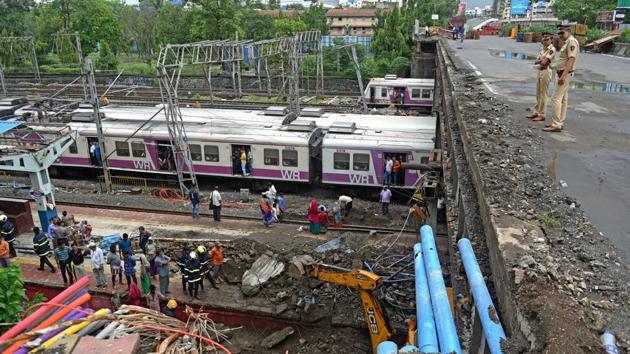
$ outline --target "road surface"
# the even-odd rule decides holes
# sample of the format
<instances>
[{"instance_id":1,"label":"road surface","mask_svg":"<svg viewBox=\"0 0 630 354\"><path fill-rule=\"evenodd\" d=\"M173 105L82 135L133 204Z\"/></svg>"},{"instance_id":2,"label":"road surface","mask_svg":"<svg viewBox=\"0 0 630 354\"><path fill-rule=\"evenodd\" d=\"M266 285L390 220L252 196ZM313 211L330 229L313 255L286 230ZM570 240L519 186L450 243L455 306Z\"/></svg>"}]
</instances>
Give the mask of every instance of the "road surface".
<instances>
[{"instance_id":1,"label":"road surface","mask_svg":"<svg viewBox=\"0 0 630 354\"><path fill-rule=\"evenodd\" d=\"M577 199L594 224L630 258L630 58L625 58L599 54L581 53L578 58L576 72L569 95L569 107L563 133L544 133L548 173L559 183L566 182L566 192ZM525 116L531 113L525 110L535 105L535 81L536 71L533 66L533 60L541 45L536 43L518 43L509 38L485 36L478 40L466 40L461 46L458 42L448 41L458 57L466 63L483 81L490 92L500 97L513 108L513 114ZM548 102L547 123L551 120L551 102ZM551 96L553 83L549 91Z\"/></svg>"}]
</instances>

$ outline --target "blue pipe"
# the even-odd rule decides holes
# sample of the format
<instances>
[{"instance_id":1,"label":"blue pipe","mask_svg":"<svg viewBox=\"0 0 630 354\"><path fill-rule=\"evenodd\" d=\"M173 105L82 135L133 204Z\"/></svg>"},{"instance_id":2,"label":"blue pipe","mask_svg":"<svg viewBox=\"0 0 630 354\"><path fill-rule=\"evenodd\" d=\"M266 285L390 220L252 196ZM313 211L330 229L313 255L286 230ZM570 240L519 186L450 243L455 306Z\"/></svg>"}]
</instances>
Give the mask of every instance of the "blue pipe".
<instances>
[{"instance_id":1,"label":"blue pipe","mask_svg":"<svg viewBox=\"0 0 630 354\"><path fill-rule=\"evenodd\" d=\"M397 344L391 341L386 341L379 343L376 349L377 354L398 354L398 348Z\"/></svg>"},{"instance_id":2,"label":"blue pipe","mask_svg":"<svg viewBox=\"0 0 630 354\"><path fill-rule=\"evenodd\" d=\"M501 346L501 339L506 340L506 336L497 315L497 313L485 283L470 241L465 238L458 240L458 246L472 292L476 309L479 315L487 342L491 353L493 354L502 353Z\"/></svg>"},{"instance_id":3,"label":"blue pipe","mask_svg":"<svg viewBox=\"0 0 630 354\"><path fill-rule=\"evenodd\" d=\"M418 243L414 245L415 290L416 300L416 316L418 329L416 343L421 352L427 352L429 353L438 352L438 342L431 304L431 300L427 276L425 270L421 244Z\"/></svg>"},{"instance_id":4,"label":"blue pipe","mask_svg":"<svg viewBox=\"0 0 630 354\"><path fill-rule=\"evenodd\" d=\"M420 350L416 347L412 345L407 345L401 348L400 347L399 353L420 353L424 353L427 351L422 351Z\"/></svg>"},{"instance_id":5,"label":"blue pipe","mask_svg":"<svg viewBox=\"0 0 630 354\"><path fill-rule=\"evenodd\" d=\"M425 225L420 230L424 263L427 275L433 310L439 343L440 348L440 352L461 354L461 348L450 305L442 273L435 241L431 226Z\"/></svg>"}]
</instances>

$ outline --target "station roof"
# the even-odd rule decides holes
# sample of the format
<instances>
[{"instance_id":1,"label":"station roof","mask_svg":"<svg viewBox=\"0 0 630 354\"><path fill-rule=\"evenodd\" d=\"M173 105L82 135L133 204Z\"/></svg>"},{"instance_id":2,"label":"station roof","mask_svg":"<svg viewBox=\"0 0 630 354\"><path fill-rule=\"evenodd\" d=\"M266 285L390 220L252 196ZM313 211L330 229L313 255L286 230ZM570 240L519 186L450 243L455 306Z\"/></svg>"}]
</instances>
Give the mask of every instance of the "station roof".
<instances>
[{"instance_id":1,"label":"station roof","mask_svg":"<svg viewBox=\"0 0 630 354\"><path fill-rule=\"evenodd\" d=\"M24 123L23 121L15 120L10 120L6 121L0 121L0 134L3 134L7 132Z\"/></svg>"}]
</instances>

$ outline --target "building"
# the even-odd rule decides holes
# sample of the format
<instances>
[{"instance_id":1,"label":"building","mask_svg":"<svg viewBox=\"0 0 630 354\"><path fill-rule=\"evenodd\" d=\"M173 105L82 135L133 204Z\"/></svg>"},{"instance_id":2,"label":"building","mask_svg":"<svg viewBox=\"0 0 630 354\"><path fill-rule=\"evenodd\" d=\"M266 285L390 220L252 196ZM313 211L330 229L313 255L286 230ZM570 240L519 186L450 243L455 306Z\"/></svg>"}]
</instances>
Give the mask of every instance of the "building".
<instances>
[{"instance_id":1,"label":"building","mask_svg":"<svg viewBox=\"0 0 630 354\"><path fill-rule=\"evenodd\" d=\"M378 22L377 15L380 11L387 11L385 10L366 8L346 8L344 9L331 9L327 11L326 16L331 36L344 36L348 35L353 36L374 36L374 28Z\"/></svg>"}]
</instances>

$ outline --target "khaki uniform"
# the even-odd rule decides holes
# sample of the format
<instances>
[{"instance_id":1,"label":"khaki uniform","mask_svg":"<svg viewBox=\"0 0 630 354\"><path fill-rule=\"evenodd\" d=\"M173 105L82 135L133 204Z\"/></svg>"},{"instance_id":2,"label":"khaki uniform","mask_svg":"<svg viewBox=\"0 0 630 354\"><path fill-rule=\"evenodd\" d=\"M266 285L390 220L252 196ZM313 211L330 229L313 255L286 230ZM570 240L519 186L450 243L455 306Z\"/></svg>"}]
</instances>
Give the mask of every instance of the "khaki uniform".
<instances>
[{"instance_id":1,"label":"khaki uniform","mask_svg":"<svg viewBox=\"0 0 630 354\"><path fill-rule=\"evenodd\" d=\"M573 76L573 71L571 71L564 81L563 85L557 84L552 99L553 110L552 127L557 128L563 128L566 117L568 98L568 90L570 82ZM569 58L575 58L575 62L572 70L576 67L579 50L579 42L571 35L565 42L561 49L557 65L557 70L558 78L560 78L567 65Z\"/></svg>"},{"instance_id":2,"label":"khaki uniform","mask_svg":"<svg viewBox=\"0 0 630 354\"><path fill-rule=\"evenodd\" d=\"M555 56L555 48L550 44L545 49L544 45L539 53L536 60L540 61L545 57L548 61L547 66L540 65L537 77L536 90L536 104L534 108L534 112L545 117L548 97L548 85L552 77L552 72L551 65Z\"/></svg>"}]
</instances>

